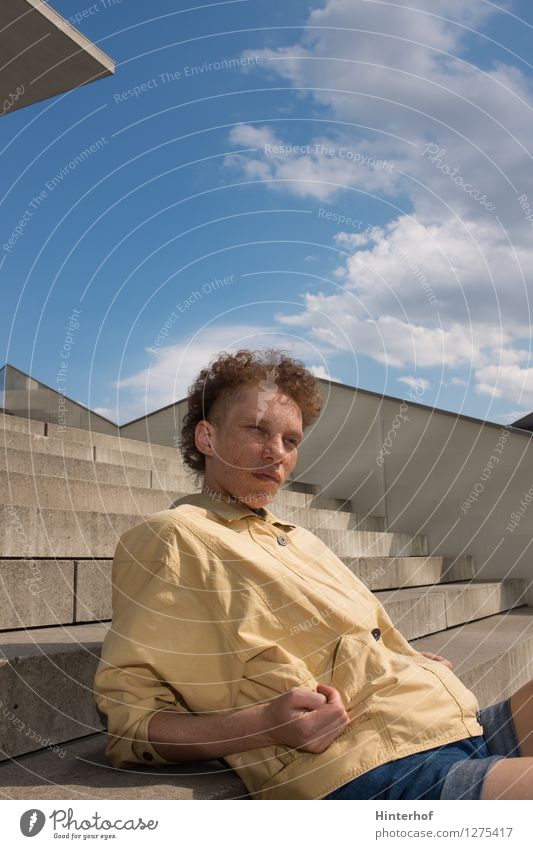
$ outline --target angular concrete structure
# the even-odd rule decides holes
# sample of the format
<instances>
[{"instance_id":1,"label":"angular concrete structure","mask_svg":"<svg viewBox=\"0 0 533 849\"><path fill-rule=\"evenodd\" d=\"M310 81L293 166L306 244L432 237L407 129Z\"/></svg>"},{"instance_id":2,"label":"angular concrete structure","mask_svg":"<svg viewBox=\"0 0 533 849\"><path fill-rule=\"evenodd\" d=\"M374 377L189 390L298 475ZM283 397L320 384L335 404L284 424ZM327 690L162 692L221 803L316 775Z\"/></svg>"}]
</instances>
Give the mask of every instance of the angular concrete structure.
<instances>
[{"instance_id":1,"label":"angular concrete structure","mask_svg":"<svg viewBox=\"0 0 533 849\"><path fill-rule=\"evenodd\" d=\"M119 429L114 423L67 396L64 390L67 383L68 370L64 369L65 377L59 372L57 378L57 385L55 389L37 380L7 363L0 371L0 410L10 415L18 417L27 417L31 420L56 426L60 435L67 427L80 428L107 434L118 435Z\"/></svg>"},{"instance_id":2,"label":"angular concrete structure","mask_svg":"<svg viewBox=\"0 0 533 849\"><path fill-rule=\"evenodd\" d=\"M6 115L16 110L73 89L114 73L115 67L113 60L97 47L47 4L38 0L3 0L0 6L0 115Z\"/></svg>"}]
</instances>

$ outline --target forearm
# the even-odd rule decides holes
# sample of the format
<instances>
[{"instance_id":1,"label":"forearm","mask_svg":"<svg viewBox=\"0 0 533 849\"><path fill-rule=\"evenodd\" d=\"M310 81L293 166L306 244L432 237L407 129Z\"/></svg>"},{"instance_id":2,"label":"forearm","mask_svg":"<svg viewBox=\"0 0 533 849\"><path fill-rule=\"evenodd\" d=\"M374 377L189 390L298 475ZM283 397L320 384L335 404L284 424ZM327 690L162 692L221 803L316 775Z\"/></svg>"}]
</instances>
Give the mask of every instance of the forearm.
<instances>
[{"instance_id":1,"label":"forearm","mask_svg":"<svg viewBox=\"0 0 533 849\"><path fill-rule=\"evenodd\" d=\"M269 726L272 724L268 717L266 703L246 708L205 715L186 714L174 711L160 711L153 715L148 726L148 739L158 754L166 760L173 762L214 759L241 752L270 745L274 742Z\"/></svg>"}]
</instances>

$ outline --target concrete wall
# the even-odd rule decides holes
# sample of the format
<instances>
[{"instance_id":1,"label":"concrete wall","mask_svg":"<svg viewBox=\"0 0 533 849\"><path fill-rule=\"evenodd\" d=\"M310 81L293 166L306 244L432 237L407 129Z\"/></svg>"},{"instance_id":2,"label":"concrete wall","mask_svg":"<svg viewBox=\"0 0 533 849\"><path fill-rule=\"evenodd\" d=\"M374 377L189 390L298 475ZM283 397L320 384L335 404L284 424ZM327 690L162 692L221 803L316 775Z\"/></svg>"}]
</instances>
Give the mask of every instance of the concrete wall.
<instances>
[{"instance_id":1,"label":"concrete wall","mask_svg":"<svg viewBox=\"0 0 533 849\"><path fill-rule=\"evenodd\" d=\"M173 447L177 447L177 439L181 431L183 417L187 411L187 402L183 400L167 407L150 415L121 426L120 431L121 436Z\"/></svg>"},{"instance_id":2,"label":"concrete wall","mask_svg":"<svg viewBox=\"0 0 533 849\"><path fill-rule=\"evenodd\" d=\"M1 371L0 382L2 405L5 411L14 415L51 423L114 435L118 435L119 430L116 425L69 398L65 395L45 385L10 365L6 365Z\"/></svg>"},{"instance_id":3,"label":"concrete wall","mask_svg":"<svg viewBox=\"0 0 533 849\"><path fill-rule=\"evenodd\" d=\"M531 433L423 407L411 400L385 398L332 384L321 422L320 433L307 439L300 453L298 471L302 479L318 483L327 494L350 498L355 510L383 515L386 529L428 534L429 551L435 554L457 555L474 554L477 578L533 577L533 446ZM529 603L533 603L533 593L530 588Z\"/></svg>"}]
</instances>

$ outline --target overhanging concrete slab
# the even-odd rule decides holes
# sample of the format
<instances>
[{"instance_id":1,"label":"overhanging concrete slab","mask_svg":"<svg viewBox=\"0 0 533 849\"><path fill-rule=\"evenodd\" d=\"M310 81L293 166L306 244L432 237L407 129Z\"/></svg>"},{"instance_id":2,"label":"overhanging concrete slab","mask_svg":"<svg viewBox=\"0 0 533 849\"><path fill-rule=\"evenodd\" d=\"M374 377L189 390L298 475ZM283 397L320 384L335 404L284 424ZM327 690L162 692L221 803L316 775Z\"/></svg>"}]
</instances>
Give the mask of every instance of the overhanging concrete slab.
<instances>
[{"instance_id":1,"label":"overhanging concrete slab","mask_svg":"<svg viewBox=\"0 0 533 849\"><path fill-rule=\"evenodd\" d=\"M0 116L112 74L115 67L113 60L109 57L42 0L0 0Z\"/></svg>"}]
</instances>

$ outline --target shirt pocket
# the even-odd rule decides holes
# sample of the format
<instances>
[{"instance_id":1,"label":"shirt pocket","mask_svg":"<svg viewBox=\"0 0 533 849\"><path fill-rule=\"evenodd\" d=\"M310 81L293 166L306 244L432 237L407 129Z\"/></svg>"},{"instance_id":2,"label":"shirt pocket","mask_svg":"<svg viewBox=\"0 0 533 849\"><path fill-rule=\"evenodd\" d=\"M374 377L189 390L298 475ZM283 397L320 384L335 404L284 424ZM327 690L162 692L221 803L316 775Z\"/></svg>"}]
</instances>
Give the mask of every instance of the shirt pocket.
<instances>
[{"instance_id":1,"label":"shirt pocket","mask_svg":"<svg viewBox=\"0 0 533 849\"><path fill-rule=\"evenodd\" d=\"M434 674L448 692L460 707L463 718L472 718L476 717L479 710L479 703L474 693L465 686L455 673L439 661L429 659L420 655L414 658L417 664Z\"/></svg>"},{"instance_id":2,"label":"shirt pocket","mask_svg":"<svg viewBox=\"0 0 533 849\"><path fill-rule=\"evenodd\" d=\"M334 651L330 683L339 693L348 713L352 715L358 713L358 709L366 710L366 701L375 692L381 688L388 674L387 668L380 648L371 634L357 636L349 634L342 637L338 642Z\"/></svg>"},{"instance_id":3,"label":"shirt pocket","mask_svg":"<svg viewBox=\"0 0 533 849\"><path fill-rule=\"evenodd\" d=\"M266 650L247 660L241 684L241 704L260 703L278 697L294 687L300 687L316 692L316 680L304 662L295 656L290 654L277 645L270 645ZM271 776L303 755L302 751L280 744L262 748L262 756L268 764L268 769Z\"/></svg>"}]
</instances>

